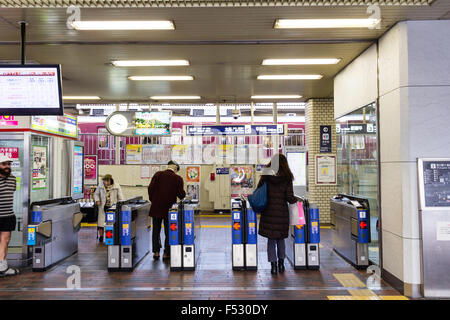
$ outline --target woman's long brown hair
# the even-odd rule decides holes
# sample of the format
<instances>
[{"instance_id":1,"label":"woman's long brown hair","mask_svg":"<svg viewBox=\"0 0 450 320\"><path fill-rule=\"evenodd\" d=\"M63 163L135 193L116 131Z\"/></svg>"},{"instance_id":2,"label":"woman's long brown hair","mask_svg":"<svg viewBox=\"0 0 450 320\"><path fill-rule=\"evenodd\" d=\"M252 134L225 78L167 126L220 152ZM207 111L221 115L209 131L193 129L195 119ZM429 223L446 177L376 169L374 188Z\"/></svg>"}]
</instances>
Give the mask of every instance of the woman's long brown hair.
<instances>
[{"instance_id":1,"label":"woman's long brown hair","mask_svg":"<svg viewBox=\"0 0 450 320\"><path fill-rule=\"evenodd\" d=\"M278 157L279 168L278 169L277 176L287 177L290 181L294 181L294 177L289 167L289 165L286 156L282 154L276 154L272 159L266 167L270 168L275 157Z\"/></svg>"}]
</instances>

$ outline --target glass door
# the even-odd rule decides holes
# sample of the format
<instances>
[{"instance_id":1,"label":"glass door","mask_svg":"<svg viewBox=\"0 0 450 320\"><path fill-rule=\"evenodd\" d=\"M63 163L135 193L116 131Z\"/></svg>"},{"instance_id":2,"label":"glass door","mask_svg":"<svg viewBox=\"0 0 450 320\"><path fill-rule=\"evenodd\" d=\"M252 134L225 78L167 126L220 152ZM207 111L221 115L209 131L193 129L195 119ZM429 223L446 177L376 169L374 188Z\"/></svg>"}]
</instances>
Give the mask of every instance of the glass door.
<instances>
[{"instance_id":1,"label":"glass door","mask_svg":"<svg viewBox=\"0 0 450 320\"><path fill-rule=\"evenodd\" d=\"M16 177L16 190L14 194L14 211L17 220L16 229L11 234L11 239L8 251L10 253L22 253L23 236L23 226L24 222L23 215L24 209L23 211L24 178L23 174L24 160L24 139L22 135L14 136L6 136L0 136L0 153L9 155L13 160L11 167L11 174Z\"/></svg>"}]
</instances>

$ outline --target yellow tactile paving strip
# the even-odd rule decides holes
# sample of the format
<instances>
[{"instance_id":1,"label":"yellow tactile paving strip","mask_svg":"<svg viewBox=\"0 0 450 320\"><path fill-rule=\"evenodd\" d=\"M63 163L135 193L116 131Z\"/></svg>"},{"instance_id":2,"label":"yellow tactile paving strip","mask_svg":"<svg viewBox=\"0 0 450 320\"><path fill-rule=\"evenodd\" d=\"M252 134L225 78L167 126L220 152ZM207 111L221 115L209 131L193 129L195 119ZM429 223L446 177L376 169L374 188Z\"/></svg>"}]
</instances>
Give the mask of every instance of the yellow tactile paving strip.
<instances>
[{"instance_id":1,"label":"yellow tactile paving strip","mask_svg":"<svg viewBox=\"0 0 450 320\"><path fill-rule=\"evenodd\" d=\"M406 297L401 295L397 296L379 296L370 289L347 289L350 295L334 296L326 296L330 300L410 300ZM356 277L356 275L349 273L342 274L332 274L344 287L357 287L365 288L366 286L361 280Z\"/></svg>"},{"instance_id":2,"label":"yellow tactile paving strip","mask_svg":"<svg viewBox=\"0 0 450 320\"><path fill-rule=\"evenodd\" d=\"M349 273L345 273L343 274L333 274L334 277L345 287L353 287L353 288L357 287L361 287L363 288L367 286L353 274Z\"/></svg>"}]
</instances>

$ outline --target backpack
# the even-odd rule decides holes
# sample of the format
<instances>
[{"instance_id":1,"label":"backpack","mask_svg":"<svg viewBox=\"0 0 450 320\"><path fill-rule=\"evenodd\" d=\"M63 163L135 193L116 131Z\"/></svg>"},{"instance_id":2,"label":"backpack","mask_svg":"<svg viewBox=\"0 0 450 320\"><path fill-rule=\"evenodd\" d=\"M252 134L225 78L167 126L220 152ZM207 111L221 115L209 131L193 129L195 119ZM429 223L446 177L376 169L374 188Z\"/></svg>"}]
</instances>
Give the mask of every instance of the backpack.
<instances>
[{"instance_id":1,"label":"backpack","mask_svg":"<svg viewBox=\"0 0 450 320\"><path fill-rule=\"evenodd\" d=\"M248 200L252 209L256 212L260 213L264 211L266 207L267 203L267 187L266 183L263 183L263 185L256 189L253 193L253 194L248 196Z\"/></svg>"}]
</instances>

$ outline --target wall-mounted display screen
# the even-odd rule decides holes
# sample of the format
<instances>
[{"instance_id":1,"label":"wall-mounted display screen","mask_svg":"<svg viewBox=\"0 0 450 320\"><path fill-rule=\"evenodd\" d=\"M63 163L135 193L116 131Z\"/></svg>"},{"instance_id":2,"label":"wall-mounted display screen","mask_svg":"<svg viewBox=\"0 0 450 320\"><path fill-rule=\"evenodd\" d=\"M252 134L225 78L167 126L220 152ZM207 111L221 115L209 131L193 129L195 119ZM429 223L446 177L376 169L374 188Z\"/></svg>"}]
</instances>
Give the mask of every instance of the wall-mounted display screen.
<instances>
[{"instance_id":1,"label":"wall-mounted display screen","mask_svg":"<svg viewBox=\"0 0 450 320\"><path fill-rule=\"evenodd\" d=\"M135 112L135 135L156 136L164 136L171 135L171 111L160 111L158 112Z\"/></svg>"},{"instance_id":2,"label":"wall-mounted display screen","mask_svg":"<svg viewBox=\"0 0 450 320\"><path fill-rule=\"evenodd\" d=\"M63 115L62 89L60 69L60 65L0 65L0 114L17 115Z\"/></svg>"},{"instance_id":3,"label":"wall-mounted display screen","mask_svg":"<svg viewBox=\"0 0 450 320\"><path fill-rule=\"evenodd\" d=\"M73 191L72 189L74 199L82 198L83 196L83 184L84 170L84 166L83 147L81 146L76 145L74 146L73 155Z\"/></svg>"}]
</instances>

